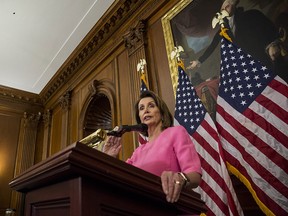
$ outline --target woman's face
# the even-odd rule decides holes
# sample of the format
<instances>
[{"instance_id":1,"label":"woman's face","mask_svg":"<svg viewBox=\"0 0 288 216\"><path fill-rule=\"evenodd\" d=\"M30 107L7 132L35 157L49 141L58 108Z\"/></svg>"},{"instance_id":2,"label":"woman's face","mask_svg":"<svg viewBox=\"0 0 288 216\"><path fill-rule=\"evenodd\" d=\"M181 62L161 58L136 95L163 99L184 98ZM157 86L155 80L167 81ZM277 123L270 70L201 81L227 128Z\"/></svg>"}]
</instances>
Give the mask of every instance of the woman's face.
<instances>
[{"instance_id":1,"label":"woman's face","mask_svg":"<svg viewBox=\"0 0 288 216\"><path fill-rule=\"evenodd\" d=\"M151 97L145 97L139 101L138 107L139 111L139 115L141 122L147 124L148 126L161 124L161 114L159 108L157 107L155 102L153 98Z\"/></svg>"}]
</instances>

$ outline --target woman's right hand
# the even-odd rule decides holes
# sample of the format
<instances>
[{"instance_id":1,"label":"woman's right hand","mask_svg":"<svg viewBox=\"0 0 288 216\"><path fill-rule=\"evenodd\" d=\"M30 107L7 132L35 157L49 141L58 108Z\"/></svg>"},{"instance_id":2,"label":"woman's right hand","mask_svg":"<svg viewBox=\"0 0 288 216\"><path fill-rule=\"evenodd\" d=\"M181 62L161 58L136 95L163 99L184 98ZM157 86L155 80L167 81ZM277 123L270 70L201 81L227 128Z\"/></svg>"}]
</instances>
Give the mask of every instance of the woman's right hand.
<instances>
[{"instance_id":1,"label":"woman's right hand","mask_svg":"<svg viewBox=\"0 0 288 216\"><path fill-rule=\"evenodd\" d=\"M119 153L120 151L122 146L121 141L121 137L109 136L108 136L106 141L103 147L103 152L111 156L116 157Z\"/></svg>"},{"instance_id":2,"label":"woman's right hand","mask_svg":"<svg viewBox=\"0 0 288 216\"><path fill-rule=\"evenodd\" d=\"M197 60L193 60L195 61L191 61L189 67L188 65L187 69L192 69L192 70L196 68L196 67L200 67L201 65L201 63Z\"/></svg>"}]
</instances>

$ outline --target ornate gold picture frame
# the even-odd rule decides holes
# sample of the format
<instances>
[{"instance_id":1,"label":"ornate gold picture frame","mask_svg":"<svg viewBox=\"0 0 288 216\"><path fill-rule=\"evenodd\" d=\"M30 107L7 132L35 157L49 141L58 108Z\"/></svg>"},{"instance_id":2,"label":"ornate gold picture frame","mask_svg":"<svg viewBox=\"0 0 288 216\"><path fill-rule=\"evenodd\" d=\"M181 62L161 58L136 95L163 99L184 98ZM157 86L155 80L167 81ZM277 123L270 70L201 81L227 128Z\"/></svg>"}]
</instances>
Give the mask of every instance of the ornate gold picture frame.
<instances>
[{"instance_id":1,"label":"ornate gold picture frame","mask_svg":"<svg viewBox=\"0 0 288 216\"><path fill-rule=\"evenodd\" d=\"M177 64L176 59L172 59L171 60L170 55L173 50L175 46L172 31L170 21L177 15L189 4L194 0L181 0L178 4L169 11L162 19L162 24L163 28L166 47L169 66L173 89L174 91L174 95L176 95L177 84L178 80L178 75Z\"/></svg>"}]
</instances>

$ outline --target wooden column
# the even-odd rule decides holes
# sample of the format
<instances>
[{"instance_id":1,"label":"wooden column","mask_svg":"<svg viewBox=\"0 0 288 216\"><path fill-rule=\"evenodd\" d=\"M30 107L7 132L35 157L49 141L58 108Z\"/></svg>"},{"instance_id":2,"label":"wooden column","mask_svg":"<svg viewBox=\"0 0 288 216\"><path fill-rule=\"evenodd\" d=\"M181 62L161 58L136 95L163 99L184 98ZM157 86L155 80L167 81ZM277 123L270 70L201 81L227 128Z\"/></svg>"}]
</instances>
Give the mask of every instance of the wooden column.
<instances>
[{"instance_id":1,"label":"wooden column","mask_svg":"<svg viewBox=\"0 0 288 216\"><path fill-rule=\"evenodd\" d=\"M50 139L51 129L51 123L52 111L48 109L43 115L44 129L43 146L42 156L42 160L46 159L49 154Z\"/></svg>"},{"instance_id":2,"label":"wooden column","mask_svg":"<svg viewBox=\"0 0 288 216\"><path fill-rule=\"evenodd\" d=\"M36 141L37 137L37 130L39 121L41 117L41 113L33 114L35 113L27 113L25 112L23 117L21 121L21 125L19 138L17 151L15 171L14 172L14 177L18 176L18 175L26 170L34 164L35 148ZM19 193L14 191L12 192L11 201L11 208L15 209L16 211L16 215L20 216L23 206L23 196Z\"/></svg>"},{"instance_id":3,"label":"wooden column","mask_svg":"<svg viewBox=\"0 0 288 216\"><path fill-rule=\"evenodd\" d=\"M141 72L137 70L137 65L140 61L140 59L145 59L147 63L145 51L146 39L146 35L145 22L142 20L140 20L135 27L131 28L129 32L127 32L124 36L125 47L127 48L128 52L128 57L130 76L130 83L132 95L131 94L132 104L134 105L139 97L140 93L141 83ZM137 144L138 136L133 135L134 150L137 146ZM133 120L134 118L134 113L131 113L132 117ZM147 86L149 82L149 81L148 77L146 77L147 79Z\"/></svg>"},{"instance_id":4,"label":"wooden column","mask_svg":"<svg viewBox=\"0 0 288 216\"><path fill-rule=\"evenodd\" d=\"M72 91L67 91L64 95L60 97L59 102L63 112L62 119L62 123L61 144L61 150L70 144L70 113L71 99Z\"/></svg>"},{"instance_id":5,"label":"wooden column","mask_svg":"<svg viewBox=\"0 0 288 216\"><path fill-rule=\"evenodd\" d=\"M145 49L146 41L146 35L145 22L142 20L140 20L135 27L131 28L129 32L128 32L124 35L124 39L125 45L128 51L129 61L129 66L131 81L131 88L134 93L132 96L133 104L135 103L138 98L140 91L141 80L140 79L141 73L137 71L137 64L139 63L140 59L146 59ZM148 76L147 79L148 81Z\"/></svg>"}]
</instances>

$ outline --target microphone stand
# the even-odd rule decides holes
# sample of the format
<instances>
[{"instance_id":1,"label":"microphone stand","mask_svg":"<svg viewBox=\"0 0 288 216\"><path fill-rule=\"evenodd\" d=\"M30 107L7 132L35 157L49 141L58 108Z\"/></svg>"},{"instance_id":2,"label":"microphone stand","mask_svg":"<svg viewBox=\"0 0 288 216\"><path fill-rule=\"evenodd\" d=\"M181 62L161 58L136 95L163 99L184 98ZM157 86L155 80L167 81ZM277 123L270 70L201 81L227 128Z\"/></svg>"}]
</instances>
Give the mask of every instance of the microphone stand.
<instances>
[{"instance_id":1,"label":"microphone stand","mask_svg":"<svg viewBox=\"0 0 288 216\"><path fill-rule=\"evenodd\" d=\"M124 133L133 131L138 132L143 132L147 131L148 127L146 124L139 124L137 125L126 125L116 126L113 130L107 131L103 129L99 129L95 131L95 132L84 138L79 141L80 142L89 146L93 148L98 149L100 150L102 145L100 144L104 144L105 140L107 137L108 136L112 136L121 137Z\"/></svg>"},{"instance_id":2,"label":"microphone stand","mask_svg":"<svg viewBox=\"0 0 288 216\"><path fill-rule=\"evenodd\" d=\"M99 149L99 148L102 143L104 144L104 142L107 136L107 132L106 131L102 129L99 129L97 130L91 134L80 140L79 142L95 149Z\"/></svg>"}]
</instances>

